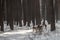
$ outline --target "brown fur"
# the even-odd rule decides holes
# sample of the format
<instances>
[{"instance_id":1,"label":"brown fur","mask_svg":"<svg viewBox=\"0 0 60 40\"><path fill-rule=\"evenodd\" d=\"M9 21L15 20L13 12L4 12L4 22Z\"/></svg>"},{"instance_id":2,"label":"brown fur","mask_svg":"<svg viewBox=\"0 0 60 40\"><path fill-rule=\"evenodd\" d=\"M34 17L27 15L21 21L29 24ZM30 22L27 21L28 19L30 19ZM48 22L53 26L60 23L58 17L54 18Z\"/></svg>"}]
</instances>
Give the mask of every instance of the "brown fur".
<instances>
[{"instance_id":1,"label":"brown fur","mask_svg":"<svg viewBox=\"0 0 60 40\"><path fill-rule=\"evenodd\" d=\"M39 25L35 27L33 25L33 32L37 32L35 33L39 32L41 35L43 30L43 25ZM45 25L45 29L47 29L47 25L45 23L44 27Z\"/></svg>"},{"instance_id":2,"label":"brown fur","mask_svg":"<svg viewBox=\"0 0 60 40\"><path fill-rule=\"evenodd\" d=\"M42 32L42 28L43 26L38 25L37 27L33 27L33 32L36 31L36 33L39 32L41 33Z\"/></svg>"}]
</instances>

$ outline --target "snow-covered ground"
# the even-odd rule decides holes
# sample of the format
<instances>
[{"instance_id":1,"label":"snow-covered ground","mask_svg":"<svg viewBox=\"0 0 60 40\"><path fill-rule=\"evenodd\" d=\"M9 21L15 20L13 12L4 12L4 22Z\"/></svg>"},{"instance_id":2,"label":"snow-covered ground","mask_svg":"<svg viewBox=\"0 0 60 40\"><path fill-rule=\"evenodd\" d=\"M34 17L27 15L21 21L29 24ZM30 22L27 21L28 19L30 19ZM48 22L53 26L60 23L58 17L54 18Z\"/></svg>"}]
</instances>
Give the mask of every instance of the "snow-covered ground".
<instances>
[{"instance_id":1,"label":"snow-covered ground","mask_svg":"<svg viewBox=\"0 0 60 40\"><path fill-rule=\"evenodd\" d=\"M27 27L25 26L21 27L14 25L14 30L12 31L11 32L10 27L5 24L4 23L5 29L4 27L5 31L6 32L0 32L0 40L60 40L60 24L58 23L56 23L56 30L52 32L49 30L50 29L50 25L48 25L48 29L46 29L49 31L46 32L45 28L43 32L42 34L43 35L41 35L37 33L33 33L32 26L31 27Z\"/></svg>"}]
</instances>

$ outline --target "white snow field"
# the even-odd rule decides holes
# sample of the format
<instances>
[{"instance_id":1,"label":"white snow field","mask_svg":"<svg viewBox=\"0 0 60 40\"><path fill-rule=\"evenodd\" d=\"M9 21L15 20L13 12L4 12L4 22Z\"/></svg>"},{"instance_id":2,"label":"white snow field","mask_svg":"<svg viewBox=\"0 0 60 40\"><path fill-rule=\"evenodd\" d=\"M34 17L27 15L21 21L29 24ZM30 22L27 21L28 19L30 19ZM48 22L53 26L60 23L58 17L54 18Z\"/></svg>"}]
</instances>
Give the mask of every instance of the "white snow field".
<instances>
[{"instance_id":1,"label":"white snow field","mask_svg":"<svg viewBox=\"0 0 60 40\"><path fill-rule=\"evenodd\" d=\"M21 27L14 25L14 30L12 31L11 32L10 27L5 24L4 23L4 28L5 32L0 32L0 40L60 40L60 23L56 23L56 30L52 32L50 30L50 25L47 24L49 23L45 23L49 26L47 26L48 29L47 30L43 29L43 31L41 35L38 33L33 33L32 26L30 27L25 26Z\"/></svg>"}]
</instances>

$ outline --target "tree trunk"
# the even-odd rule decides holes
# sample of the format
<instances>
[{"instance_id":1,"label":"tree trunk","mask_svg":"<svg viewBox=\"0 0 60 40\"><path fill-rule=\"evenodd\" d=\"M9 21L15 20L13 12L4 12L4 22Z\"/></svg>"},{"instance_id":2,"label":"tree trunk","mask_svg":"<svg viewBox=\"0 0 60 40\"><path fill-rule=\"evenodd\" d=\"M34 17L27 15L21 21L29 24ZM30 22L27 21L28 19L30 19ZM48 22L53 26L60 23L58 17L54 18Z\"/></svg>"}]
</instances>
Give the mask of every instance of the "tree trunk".
<instances>
[{"instance_id":1,"label":"tree trunk","mask_svg":"<svg viewBox=\"0 0 60 40\"><path fill-rule=\"evenodd\" d=\"M55 11L55 19L57 23L58 20L58 0L55 0L55 9L54 7Z\"/></svg>"},{"instance_id":2,"label":"tree trunk","mask_svg":"<svg viewBox=\"0 0 60 40\"><path fill-rule=\"evenodd\" d=\"M7 26L9 24L10 16L10 6L9 8L10 4L10 0L8 0L6 1L7 11Z\"/></svg>"},{"instance_id":3,"label":"tree trunk","mask_svg":"<svg viewBox=\"0 0 60 40\"><path fill-rule=\"evenodd\" d=\"M3 21L4 19L4 3L5 1L4 0L0 0L0 21L1 31L4 31Z\"/></svg>"},{"instance_id":4,"label":"tree trunk","mask_svg":"<svg viewBox=\"0 0 60 40\"><path fill-rule=\"evenodd\" d=\"M46 17L45 13L46 15L45 10L46 0L41 0L42 2L42 19L44 20L43 25L45 25L45 15Z\"/></svg>"},{"instance_id":5,"label":"tree trunk","mask_svg":"<svg viewBox=\"0 0 60 40\"><path fill-rule=\"evenodd\" d=\"M13 3L12 0L10 0L10 6L9 4L10 8L9 11L10 9L10 16L9 14L10 18L9 19L11 20L9 21L11 30L15 29L13 27L13 15L12 4Z\"/></svg>"},{"instance_id":6,"label":"tree trunk","mask_svg":"<svg viewBox=\"0 0 60 40\"><path fill-rule=\"evenodd\" d=\"M37 0L31 0L31 15L32 15L31 17L33 24L34 27L35 23L36 14L35 11L36 13L35 9L36 11L35 4L36 6L35 1Z\"/></svg>"},{"instance_id":7,"label":"tree trunk","mask_svg":"<svg viewBox=\"0 0 60 40\"><path fill-rule=\"evenodd\" d=\"M21 0L17 0L17 8L18 20L20 26L22 26L22 22L21 24L22 18L22 9Z\"/></svg>"},{"instance_id":8,"label":"tree trunk","mask_svg":"<svg viewBox=\"0 0 60 40\"><path fill-rule=\"evenodd\" d=\"M46 4L47 12L47 20L50 25L51 22L51 17L52 9L52 5L51 0L46 0Z\"/></svg>"},{"instance_id":9,"label":"tree trunk","mask_svg":"<svg viewBox=\"0 0 60 40\"><path fill-rule=\"evenodd\" d=\"M40 24L41 22L40 11L40 1L38 0L28 0L28 8L29 12L27 13L29 13L28 17L30 18L28 18L30 22L32 20L34 26L35 24L35 18L36 20L36 25Z\"/></svg>"},{"instance_id":10,"label":"tree trunk","mask_svg":"<svg viewBox=\"0 0 60 40\"><path fill-rule=\"evenodd\" d=\"M24 20L24 24L25 26L27 21L28 22L29 21L28 16L29 18L28 14L29 16L28 9L28 0L23 0L23 8ZM29 26L29 25L28 24L28 26Z\"/></svg>"},{"instance_id":11,"label":"tree trunk","mask_svg":"<svg viewBox=\"0 0 60 40\"><path fill-rule=\"evenodd\" d=\"M47 5L47 19L48 21L51 25L51 31L55 30L55 15L54 11L53 0L46 0L46 5L47 3L46 7Z\"/></svg>"},{"instance_id":12,"label":"tree trunk","mask_svg":"<svg viewBox=\"0 0 60 40\"><path fill-rule=\"evenodd\" d=\"M38 0L34 1L37 2L35 4L35 8L36 12L35 10L36 14L36 25L37 25L41 24L41 20L40 9L40 1Z\"/></svg>"}]
</instances>

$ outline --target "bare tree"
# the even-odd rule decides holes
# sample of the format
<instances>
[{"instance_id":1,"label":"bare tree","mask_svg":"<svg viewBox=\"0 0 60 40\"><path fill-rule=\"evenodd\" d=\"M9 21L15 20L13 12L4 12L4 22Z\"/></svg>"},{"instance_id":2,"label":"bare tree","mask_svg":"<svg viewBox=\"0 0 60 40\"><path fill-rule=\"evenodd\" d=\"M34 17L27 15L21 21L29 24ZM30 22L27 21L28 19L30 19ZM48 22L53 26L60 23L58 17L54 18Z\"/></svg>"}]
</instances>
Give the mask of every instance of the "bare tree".
<instances>
[{"instance_id":1,"label":"bare tree","mask_svg":"<svg viewBox=\"0 0 60 40\"><path fill-rule=\"evenodd\" d=\"M0 0L0 21L1 31L4 31L3 21L4 19L4 3L5 1L4 0Z\"/></svg>"},{"instance_id":2,"label":"bare tree","mask_svg":"<svg viewBox=\"0 0 60 40\"><path fill-rule=\"evenodd\" d=\"M7 3L7 23L11 25L10 26L11 30L13 30L13 15L12 10L13 12L12 7L12 0L8 0L6 1Z\"/></svg>"},{"instance_id":3,"label":"bare tree","mask_svg":"<svg viewBox=\"0 0 60 40\"><path fill-rule=\"evenodd\" d=\"M41 24L41 20L40 9L40 1L39 0L35 0L35 8L36 20L36 25Z\"/></svg>"},{"instance_id":4,"label":"bare tree","mask_svg":"<svg viewBox=\"0 0 60 40\"><path fill-rule=\"evenodd\" d=\"M34 12L35 8L35 2L34 4L35 0L31 0L31 19L33 23L33 27L35 24L35 10Z\"/></svg>"},{"instance_id":5,"label":"bare tree","mask_svg":"<svg viewBox=\"0 0 60 40\"><path fill-rule=\"evenodd\" d=\"M41 0L42 2L42 6L41 4L42 8L42 19L44 20L43 25L45 25L45 15L46 17L45 13L46 15L45 10L46 0Z\"/></svg>"},{"instance_id":6,"label":"bare tree","mask_svg":"<svg viewBox=\"0 0 60 40\"><path fill-rule=\"evenodd\" d=\"M22 26L22 22L21 24L22 18L22 7L21 0L17 0L17 7L18 19L19 25Z\"/></svg>"},{"instance_id":7,"label":"bare tree","mask_svg":"<svg viewBox=\"0 0 60 40\"><path fill-rule=\"evenodd\" d=\"M35 19L36 21L36 25L40 24L41 22L40 10L40 1L38 0L31 0L31 19L33 23L34 26L35 24Z\"/></svg>"},{"instance_id":8,"label":"bare tree","mask_svg":"<svg viewBox=\"0 0 60 40\"><path fill-rule=\"evenodd\" d=\"M57 23L58 20L58 7L59 3L58 5L58 0L53 0L56 2L54 3L55 9L54 7L55 11L55 19Z\"/></svg>"},{"instance_id":9,"label":"bare tree","mask_svg":"<svg viewBox=\"0 0 60 40\"><path fill-rule=\"evenodd\" d=\"M46 7L47 5L47 19L48 21L51 25L51 31L55 30L55 15L54 11L53 0L46 0L46 5L47 3Z\"/></svg>"},{"instance_id":10,"label":"bare tree","mask_svg":"<svg viewBox=\"0 0 60 40\"><path fill-rule=\"evenodd\" d=\"M24 24L25 26L27 21L28 22L28 26L31 26L29 25L31 21L31 0L23 0L23 10L24 20Z\"/></svg>"}]
</instances>

